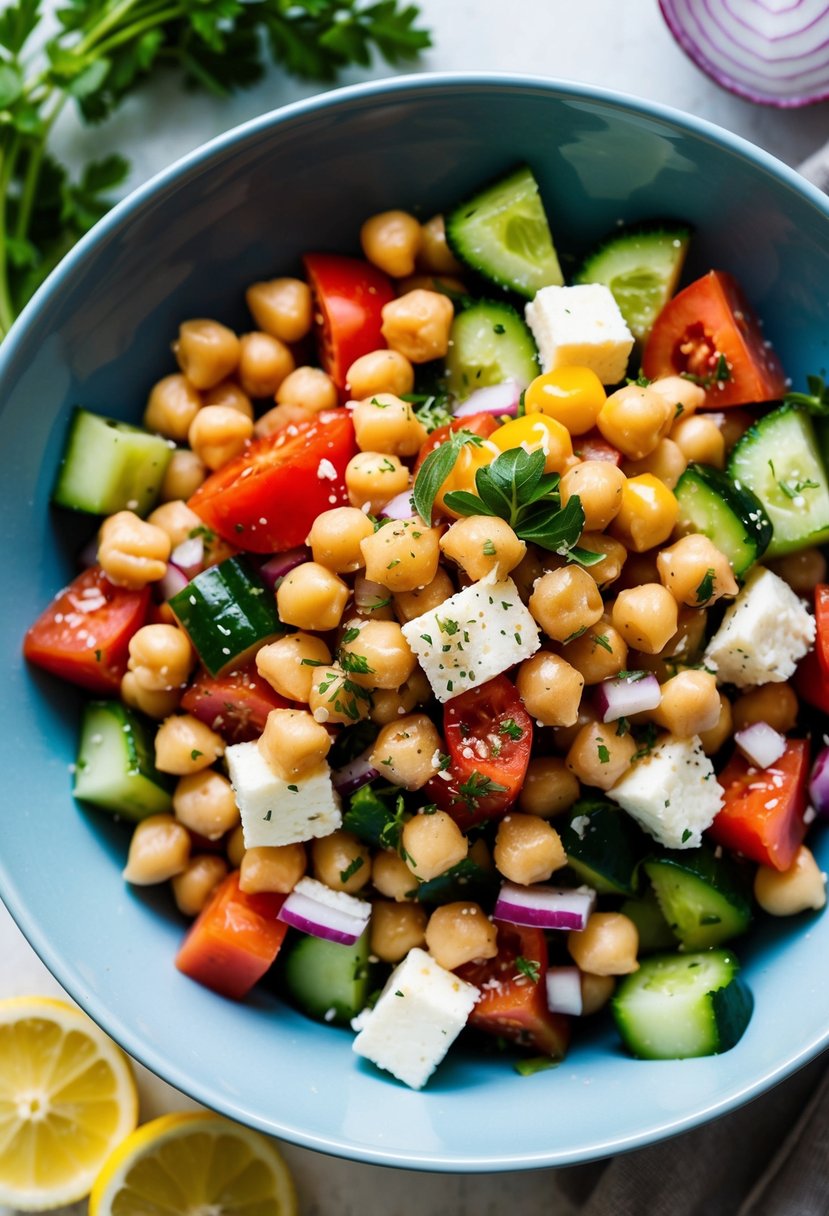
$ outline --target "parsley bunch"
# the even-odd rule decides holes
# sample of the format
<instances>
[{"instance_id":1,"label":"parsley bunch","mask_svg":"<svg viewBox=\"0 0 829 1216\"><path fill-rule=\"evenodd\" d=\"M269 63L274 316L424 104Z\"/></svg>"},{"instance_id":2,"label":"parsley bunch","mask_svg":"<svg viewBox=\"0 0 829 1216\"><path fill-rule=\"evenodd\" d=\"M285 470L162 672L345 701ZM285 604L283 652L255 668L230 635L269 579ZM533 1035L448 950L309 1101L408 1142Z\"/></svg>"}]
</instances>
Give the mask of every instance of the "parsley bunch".
<instances>
[{"instance_id":1,"label":"parsley bunch","mask_svg":"<svg viewBox=\"0 0 829 1216\"><path fill-rule=\"evenodd\" d=\"M186 84L222 96L254 83L264 73L265 55L300 77L329 81L347 64L369 65L374 50L392 64L414 57L431 42L427 32L417 27L418 8L404 0L64 0L56 12L57 32L46 22L40 0L12 0L0 10L0 337L4 336L15 317L37 287L69 249L109 208L108 194L125 180L130 165L118 154L87 165L75 179L49 154L49 143L54 124L68 102L75 102L84 120L96 123L109 117L127 97L165 67L177 70Z\"/></svg>"}]
</instances>

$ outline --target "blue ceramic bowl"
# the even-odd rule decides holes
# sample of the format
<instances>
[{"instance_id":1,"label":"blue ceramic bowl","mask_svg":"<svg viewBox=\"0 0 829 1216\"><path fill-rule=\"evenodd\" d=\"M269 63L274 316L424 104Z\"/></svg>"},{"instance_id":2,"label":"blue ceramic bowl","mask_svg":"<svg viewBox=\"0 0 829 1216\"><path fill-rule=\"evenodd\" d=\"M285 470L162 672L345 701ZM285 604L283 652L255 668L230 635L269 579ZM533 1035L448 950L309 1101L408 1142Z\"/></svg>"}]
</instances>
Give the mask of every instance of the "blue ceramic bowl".
<instances>
[{"instance_id":1,"label":"blue ceramic bowl","mask_svg":"<svg viewBox=\"0 0 829 1216\"><path fill-rule=\"evenodd\" d=\"M517 161L530 161L541 179L559 249L574 257L619 221L662 215L684 216L695 226L691 271L724 267L741 279L793 379L828 364L829 202L791 171L743 141L698 120L596 90L538 80L468 76L408 78L344 90L267 115L211 143L136 192L100 223L49 279L0 350L0 534L9 569L0 586L0 641L5 684L0 716L4 808L0 820L0 892L30 941L66 988L126 1049L183 1091L237 1119L306 1146L366 1161L435 1169L487 1170L571 1163L652 1142L719 1114L767 1088L816 1053L829 1038L829 991L823 977L829 949L829 917L803 917L779 926L764 925L740 949L757 1008L742 1042L721 1058L644 1064L627 1058L607 1024L596 1025L560 1068L523 1079L504 1061L461 1054L446 1061L425 1092L413 1093L353 1057L350 1033L312 1024L262 990L242 1005L220 999L181 976L172 963L184 926L164 897L127 888L120 875L129 833L104 814L80 810L69 795L80 698L22 663L19 644L26 625L72 573L75 547L94 528L49 507L49 493L73 404L137 421L151 383L173 369L168 346L181 318L203 314L244 325L243 287L252 280L293 270L307 248L353 249L364 216L399 205L428 216ZM823 865L829 868L829 840L821 839Z\"/></svg>"}]
</instances>

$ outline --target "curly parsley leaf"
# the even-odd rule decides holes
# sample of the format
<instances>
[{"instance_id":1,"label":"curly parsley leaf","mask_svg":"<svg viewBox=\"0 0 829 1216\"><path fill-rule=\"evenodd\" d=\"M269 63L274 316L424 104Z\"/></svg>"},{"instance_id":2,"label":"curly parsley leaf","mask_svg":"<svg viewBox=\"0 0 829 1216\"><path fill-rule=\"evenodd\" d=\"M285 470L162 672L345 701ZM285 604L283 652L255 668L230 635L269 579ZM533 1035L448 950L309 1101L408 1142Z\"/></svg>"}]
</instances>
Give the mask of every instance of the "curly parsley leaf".
<instances>
[{"instance_id":1,"label":"curly parsley leaf","mask_svg":"<svg viewBox=\"0 0 829 1216\"><path fill-rule=\"evenodd\" d=\"M829 387L823 375L811 375L806 377L808 389L806 393L794 391L789 392L783 397L784 404L804 408L810 413L817 416L829 416Z\"/></svg>"}]
</instances>

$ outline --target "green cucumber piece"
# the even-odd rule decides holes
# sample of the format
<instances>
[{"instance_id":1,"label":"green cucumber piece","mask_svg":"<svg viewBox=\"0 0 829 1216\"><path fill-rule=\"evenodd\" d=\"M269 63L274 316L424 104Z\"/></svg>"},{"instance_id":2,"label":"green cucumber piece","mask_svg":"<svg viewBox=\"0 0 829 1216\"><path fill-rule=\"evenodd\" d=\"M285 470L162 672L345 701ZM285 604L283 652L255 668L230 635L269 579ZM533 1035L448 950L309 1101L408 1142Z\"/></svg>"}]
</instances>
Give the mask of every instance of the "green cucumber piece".
<instances>
[{"instance_id":1,"label":"green cucumber piece","mask_svg":"<svg viewBox=\"0 0 829 1216\"><path fill-rule=\"evenodd\" d=\"M773 534L766 554L771 558L825 543L829 538L829 485L812 421L807 413L795 406L783 405L753 424L735 445L729 461L729 474L735 482L751 490L761 502L772 524Z\"/></svg>"},{"instance_id":2,"label":"green cucumber piece","mask_svg":"<svg viewBox=\"0 0 829 1216\"><path fill-rule=\"evenodd\" d=\"M279 620L273 593L267 589L244 558L233 557L196 575L187 586L168 601L173 612L187 633L205 668L215 676L246 662L259 647L284 633L286 629Z\"/></svg>"},{"instance_id":3,"label":"green cucumber piece","mask_svg":"<svg viewBox=\"0 0 829 1216\"><path fill-rule=\"evenodd\" d=\"M628 815L612 804L599 800L582 800L573 805L568 822L559 830L569 866L581 880L601 894L635 895L638 886L638 866L646 851L645 838Z\"/></svg>"},{"instance_id":4,"label":"green cucumber piece","mask_svg":"<svg viewBox=\"0 0 829 1216\"><path fill-rule=\"evenodd\" d=\"M689 246L691 230L687 225L655 222L616 229L588 254L574 278L576 284L602 283L610 289L631 332L640 343L645 343L659 313L675 292Z\"/></svg>"},{"instance_id":5,"label":"green cucumber piece","mask_svg":"<svg viewBox=\"0 0 829 1216\"><path fill-rule=\"evenodd\" d=\"M564 281L536 180L529 167L524 166L484 189L454 209L445 219L447 241L457 257L492 282L530 299L546 285L561 285Z\"/></svg>"},{"instance_id":6,"label":"green cucumber piece","mask_svg":"<svg viewBox=\"0 0 829 1216\"><path fill-rule=\"evenodd\" d=\"M637 929L639 940L638 955L651 954L657 951L676 950L677 940L663 914L652 888L648 889L640 898L626 899L618 910L633 922Z\"/></svg>"},{"instance_id":7,"label":"green cucumber piece","mask_svg":"<svg viewBox=\"0 0 829 1216\"><path fill-rule=\"evenodd\" d=\"M464 400L476 389L513 380L522 390L539 374L538 354L531 332L517 312L504 302L481 301L460 312L453 321L446 364L448 390L457 400Z\"/></svg>"},{"instance_id":8,"label":"green cucumber piece","mask_svg":"<svg viewBox=\"0 0 829 1216\"><path fill-rule=\"evenodd\" d=\"M696 463L688 466L674 489L679 506L677 529L682 532L698 532L710 538L728 558L736 577L741 577L771 547L772 525L762 504L746 483L737 484L718 469Z\"/></svg>"},{"instance_id":9,"label":"green cucumber piece","mask_svg":"<svg viewBox=\"0 0 829 1216\"><path fill-rule=\"evenodd\" d=\"M93 514L108 515L126 509L144 516L155 503L172 451L166 440L133 426L77 408L74 412L52 497L56 505Z\"/></svg>"},{"instance_id":10,"label":"green cucumber piece","mask_svg":"<svg viewBox=\"0 0 829 1216\"><path fill-rule=\"evenodd\" d=\"M442 904L462 900L470 900L480 903L494 903L500 884L500 878L494 869L484 869L471 857L467 857L437 876L420 884L414 879L412 885L412 894L419 902L431 904Z\"/></svg>"},{"instance_id":11,"label":"green cucumber piece","mask_svg":"<svg viewBox=\"0 0 829 1216\"><path fill-rule=\"evenodd\" d=\"M158 772L154 763L153 728L120 701L89 702L85 707L75 771L73 793L76 798L137 821L154 814L170 812L174 780Z\"/></svg>"},{"instance_id":12,"label":"green cucumber piece","mask_svg":"<svg viewBox=\"0 0 829 1216\"><path fill-rule=\"evenodd\" d=\"M746 931L752 919L751 901L740 873L726 857L717 858L708 847L668 851L645 862L644 867L666 920L685 951L696 951L717 947Z\"/></svg>"},{"instance_id":13,"label":"green cucumber piece","mask_svg":"<svg viewBox=\"0 0 829 1216\"><path fill-rule=\"evenodd\" d=\"M369 993L371 973L369 962L369 932L365 931L354 945L348 946L307 935L299 936L284 953L283 974L287 991L300 1009L313 1018L340 1025L347 1025L366 1005Z\"/></svg>"},{"instance_id":14,"label":"green cucumber piece","mask_svg":"<svg viewBox=\"0 0 829 1216\"><path fill-rule=\"evenodd\" d=\"M642 961L638 971L624 978L612 1001L613 1016L624 1043L633 1054L644 1059L682 1059L712 1055L727 1051L739 1041L750 1020L753 1004L752 996L738 975L739 965L731 951L714 950L702 953L657 955Z\"/></svg>"}]
</instances>

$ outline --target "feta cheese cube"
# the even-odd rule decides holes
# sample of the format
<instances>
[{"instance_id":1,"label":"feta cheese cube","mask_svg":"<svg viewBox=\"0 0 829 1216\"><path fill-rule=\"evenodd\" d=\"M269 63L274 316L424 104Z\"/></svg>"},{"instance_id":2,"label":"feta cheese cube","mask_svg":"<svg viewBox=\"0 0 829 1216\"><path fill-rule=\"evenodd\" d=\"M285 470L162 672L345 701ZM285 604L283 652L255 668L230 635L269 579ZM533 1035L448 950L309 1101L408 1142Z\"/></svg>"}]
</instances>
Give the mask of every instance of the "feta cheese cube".
<instances>
[{"instance_id":1,"label":"feta cheese cube","mask_svg":"<svg viewBox=\"0 0 829 1216\"><path fill-rule=\"evenodd\" d=\"M341 826L342 820L339 799L332 785L330 769L326 763L305 778L287 782L275 774L260 752L256 742L247 742L229 746L225 753L231 782L240 811L246 848L286 845L328 835Z\"/></svg>"},{"instance_id":2,"label":"feta cheese cube","mask_svg":"<svg viewBox=\"0 0 829 1216\"><path fill-rule=\"evenodd\" d=\"M435 609L415 618L403 626L402 631L410 647L421 663L435 695L440 702L445 702L465 691L478 686L532 655L540 646L538 626L520 598L517 588L511 579L490 583L485 579L458 592Z\"/></svg>"},{"instance_id":3,"label":"feta cheese cube","mask_svg":"<svg viewBox=\"0 0 829 1216\"><path fill-rule=\"evenodd\" d=\"M542 288L525 308L526 319L538 346L542 370L546 372L565 366L582 366L591 368L605 385L616 384L624 378L634 339L609 288L601 284L585 284L568 287L550 286Z\"/></svg>"},{"instance_id":4,"label":"feta cheese cube","mask_svg":"<svg viewBox=\"0 0 829 1216\"><path fill-rule=\"evenodd\" d=\"M422 1087L445 1056L449 1048L464 1026L479 996L479 990L442 967L425 951L414 947L392 973L373 1009L360 1015L356 1022L359 1032L353 1044L354 1051L415 1089Z\"/></svg>"},{"instance_id":5,"label":"feta cheese cube","mask_svg":"<svg viewBox=\"0 0 829 1216\"><path fill-rule=\"evenodd\" d=\"M716 779L712 762L704 753L700 739L695 737L680 740L668 737L654 747L646 757L636 763L608 792L608 797L614 800L651 836L666 847L680 849L698 847L701 843L701 833L710 826L721 807L723 791Z\"/></svg>"},{"instance_id":6,"label":"feta cheese cube","mask_svg":"<svg viewBox=\"0 0 829 1216\"><path fill-rule=\"evenodd\" d=\"M798 663L812 647L815 637L815 619L786 582L771 571L758 567L750 575L736 599L728 608L717 632L709 643L705 653L705 662L716 671L719 683L730 683L742 688L770 682L784 682L792 676Z\"/></svg>"}]
</instances>

